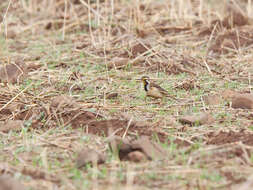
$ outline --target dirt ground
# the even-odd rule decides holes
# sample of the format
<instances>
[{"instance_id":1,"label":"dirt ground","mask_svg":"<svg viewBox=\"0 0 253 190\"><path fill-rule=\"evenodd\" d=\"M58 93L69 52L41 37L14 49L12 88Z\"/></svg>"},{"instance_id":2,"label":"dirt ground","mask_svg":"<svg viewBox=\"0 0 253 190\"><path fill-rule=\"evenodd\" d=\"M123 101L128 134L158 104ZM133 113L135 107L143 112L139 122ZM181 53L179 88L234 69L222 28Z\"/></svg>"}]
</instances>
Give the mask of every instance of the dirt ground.
<instances>
[{"instance_id":1,"label":"dirt ground","mask_svg":"<svg viewBox=\"0 0 253 190\"><path fill-rule=\"evenodd\" d=\"M14 190L19 189L39 190L50 189L72 190L81 189L194 189L202 190L215 189L233 190L238 189L247 190L253 188L253 97L252 93L253 59L253 6L251 1L243 1L159 0L54 0L11 0L0 2L0 86L0 189ZM147 97L140 79L144 75L168 91L169 97L159 100Z\"/></svg>"}]
</instances>

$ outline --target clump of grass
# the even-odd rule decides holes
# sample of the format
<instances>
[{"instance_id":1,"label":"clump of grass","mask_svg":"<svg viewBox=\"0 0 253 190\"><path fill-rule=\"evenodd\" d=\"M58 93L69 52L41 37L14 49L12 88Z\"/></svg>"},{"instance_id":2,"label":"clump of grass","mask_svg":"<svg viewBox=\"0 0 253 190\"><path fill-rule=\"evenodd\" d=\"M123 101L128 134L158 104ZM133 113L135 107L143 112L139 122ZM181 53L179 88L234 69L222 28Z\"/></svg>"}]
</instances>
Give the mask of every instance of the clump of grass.
<instances>
[{"instance_id":1,"label":"clump of grass","mask_svg":"<svg viewBox=\"0 0 253 190\"><path fill-rule=\"evenodd\" d=\"M240 116L224 104L216 107L202 105L202 96L214 92L219 93L226 89L243 90L251 90L252 52L248 49L214 58L207 56L210 36L199 36L196 31L211 25L212 20L226 16L219 8L225 6L223 2L217 1L116 1L42 1L6 1L0 5L1 18L0 43L0 63L14 62L17 57L21 57L29 64L38 64L39 68L31 68L26 79L19 84L0 86L1 106L16 101L25 104L25 108L18 111L32 110L33 107L44 109L29 119L25 118L25 126L19 131L0 132L0 161L6 165L0 164L0 170L17 178L31 189L51 189L55 187L62 189L95 189L128 188L133 189L137 187L183 189L226 187L237 182L228 178L221 171L226 167L247 178L252 168L252 148L248 145L244 147L246 153L241 157L246 158L242 174L242 166L234 154L229 158L225 155L219 160L216 155L208 152L214 150L226 150L234 147L226 145L208 145L209 135L220 130L241 130L252 131L251 120L244 115ZM44 114L49 111L51 98L62 94L71 96L85 109L103 115L103 119L122 118L122 113L133 116L136 121L148 121L153 129L165 131L168 135L168 140L162 143L157 135L151 136L152 140L161 144L169 153L169 158L161 161L151 161L144 163L119 162L110 156L105 164L94 167L88 165L81 169L76 168L75 162L76 154L84 145L108 152L105 134L98 137L85 134L86 128L76 129L70 125L62 125L51 117L47 118ZM138 79L145 74L153 78L173 96L184 101L165 100L160 104L154 104L151 99L145 102L145 93ZM203 110L212 112L216 121L211 125L196 126L192 127L178 123L178 117L190 112L203 112ZM130 63L123 68L107 68L113 57L127 57ZM199 86L193 89L185 89L175 88L176 84L193 78ZM135 56L132 49L137 44L149 44L148 50ZM118 92L118 97L110 100L104 98L105 92ZM17 113L15 111L0 120L14 119ZM12 31L16 35L11 39L5 36L6 31ZM178 139L190 142L190 146L183 146L178 143ZM252 15L250 0L247 6L248 15ZM42 125L32 123L34 117L41 121ZM175 119L176 125L170 123L169 118ZM25 172L24 167L33 168ZM76 74L76 79L70 78ZM0 129L5 126L1 124Z\"/></svg>"}]
</instances>

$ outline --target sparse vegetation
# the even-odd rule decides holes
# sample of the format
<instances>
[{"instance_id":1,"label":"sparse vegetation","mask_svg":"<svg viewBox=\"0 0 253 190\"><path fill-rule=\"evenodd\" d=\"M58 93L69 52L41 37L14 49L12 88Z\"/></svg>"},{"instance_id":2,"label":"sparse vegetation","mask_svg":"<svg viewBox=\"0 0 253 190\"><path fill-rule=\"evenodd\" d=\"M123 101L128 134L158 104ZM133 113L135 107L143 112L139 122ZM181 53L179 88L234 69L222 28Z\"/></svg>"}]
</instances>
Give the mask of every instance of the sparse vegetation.
<instances>
[{"instance_id":1,"label":"sparse vegetation","mask_svg":"<svg viewBox=\"0 0 253 190\"><path fill-rule=\"evenodd\" d=\"M222 189L251 189L253 150L252 114L253 104L252 86L253 66L253 45L252 20L253 14L251 0L244 1L160 0L56 0L10 0L0 2L0 82L0 175L7 174L30 190L59 189L65 190L86 189ZM145 103L145 92L139 79L145 74L169 92L176 99L168 98L159 101L148 98ZM77 160L84 147L96 151L87 153L88 157L78 167ZM18 186L15 181L8 181L0 176L0 189L3 182ZM143 135L150 138L143 140Z\"/></svg>"}]
</instances>

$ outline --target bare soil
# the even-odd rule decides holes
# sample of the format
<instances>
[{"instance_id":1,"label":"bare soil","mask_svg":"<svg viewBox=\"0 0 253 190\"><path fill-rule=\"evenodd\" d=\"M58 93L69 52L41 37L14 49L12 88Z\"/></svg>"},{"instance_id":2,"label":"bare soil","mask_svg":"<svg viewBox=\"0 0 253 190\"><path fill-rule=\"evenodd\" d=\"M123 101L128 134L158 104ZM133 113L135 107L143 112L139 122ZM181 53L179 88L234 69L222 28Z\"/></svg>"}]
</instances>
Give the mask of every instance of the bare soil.
<instances>
[{"instance_id":1,"label":"bare soil","mask_svg":"<svg viewBox=\"0 0 253 190\"><path fill-rule=\"evenodd\" d=\"M253 100L252 92L253 54L252 50L253 38L253 5L248 1L197 1L145 0L141 1L63 0L52 1L46 0L31 0L23 1L13 0L0 2L0 129L0 180L7 183L0 183L0 189L6 189L6 185L15 190L22 187L35 190L50 189L148 189L152 188L163 189L252 189L251 184L253 166ZM171 97L160 100L145 98L145 92L140 80L145 75L168 91Z\"/></svg>"}]
</instances>

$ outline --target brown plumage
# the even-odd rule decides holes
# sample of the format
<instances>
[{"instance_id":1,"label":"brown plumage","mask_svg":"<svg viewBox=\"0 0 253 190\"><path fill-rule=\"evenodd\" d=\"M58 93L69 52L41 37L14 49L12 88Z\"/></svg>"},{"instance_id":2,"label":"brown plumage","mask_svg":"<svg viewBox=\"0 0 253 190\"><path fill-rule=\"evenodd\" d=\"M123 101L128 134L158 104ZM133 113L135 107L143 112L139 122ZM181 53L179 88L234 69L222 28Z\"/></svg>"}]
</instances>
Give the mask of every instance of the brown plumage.
<instances>
[{"instance_id":1,"label":"brown plumage","mask_svg":"<svg viewBox=\"0 0 253 190\"><path fill-rule=\"evenodd\" d=\"M158 85L150 81L150 78L148 76L144 76L140 79L142 80L144 87L145 92L146 90L146 95L153 98L158 99L162 99L164 97L170 97L169 93L164 89Z\"/></svg>"}]
</instances>

